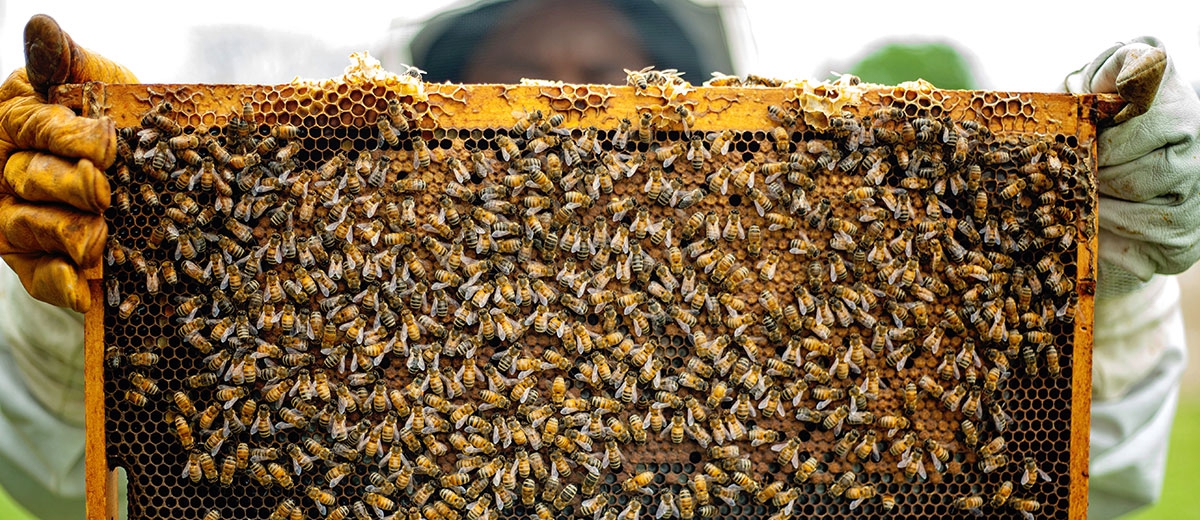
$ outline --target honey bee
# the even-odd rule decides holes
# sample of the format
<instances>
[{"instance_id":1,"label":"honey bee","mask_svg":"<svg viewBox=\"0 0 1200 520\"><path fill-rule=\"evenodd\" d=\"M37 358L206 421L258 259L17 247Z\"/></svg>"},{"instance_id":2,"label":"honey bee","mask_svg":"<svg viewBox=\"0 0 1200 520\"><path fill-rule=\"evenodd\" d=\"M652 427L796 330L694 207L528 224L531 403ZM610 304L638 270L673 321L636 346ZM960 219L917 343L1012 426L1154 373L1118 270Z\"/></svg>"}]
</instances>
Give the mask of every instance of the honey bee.
<instances>
[{"instance_id":1,"label":"honey bee","mask_svg":"<svg viewBox=\"0 0 1200 520\"><path fill-rule=\"evenodd\" d=\"M840 497L852 486L856 483L857 475L852 471L848 471L839 476L838 478L827 490L828 493L836 497Z\"/></svg>"},{"instance_id":2,"label":"honey bee","mask_svg":"<svg viewBox=\"0 0 1200 520\"><path fill-rule=\"evenodd\" d=\"M143 115L141 121L142 126L146 128L155 128L164 134L172 136L177 136L183 132L183 128L172 119L165 115L172 112L173 108L170 102L163 101L157 104Z\"/></svg>"},{"instance_id":3,"label":"honey bee","mask_svg":"<svg viewBox=\"0 0 1200 520\"><path fill-rule=\"evenodd\" d=\"M1026 520L1032 520L1034 517L1032 513L1040 509L1040 503L1037 501L1032 499L1014 498L1009 501L1009 506L1013 509L1021 513Z\"/></svg>"},{"instance_id":4,"label":"honey bee","mask_svg":"<svg viewBox=\"0 0 1200 520\"><path fill-rule=\"evenodd\" d=\"M226 456L222 462L220 471L219 480L222 486L228 486L232 484L234 474L238 468L238 460L232 456Z\"/></svg>"},{"instance_id":5,"label":"honey bee","mask_svg":"<svg viewBox=\"0 0 1200 520\"><path fill-rule=\"evenodd\" d=\"M322 515L327 513L328 507L332 507L336 502L336 496L330 491L315 486L309 485L306 489L306 495L313 500Z\"/></svg>"},{"instance_id":6,"label":"honey bee","mask_svg":"<svg viewBox=\"0 0 1200 520\"><path fill-rule=\"evenodd\" d=\"M520 156L520 149L510 137L503 135L498 135L496 138L496 142L500 150L502 156L505 161L511 160ZM568 161L568 165L570 165L571 161Z\"/></svg>"},{"instance_id":7,"label":"honey bee","mask_svg":"<svg viewBox=\"0 0 1200 520\"><path fill-rule=\"evenodd\" d=\"M532 138L544 116L541 110L536 110L532 112L516 112L512 115L519 118L512 128L512 134L524 134L527 139Z\"/></svg>"},{"instance_id":8,"label":"honey bee","mask_svg":"<svg viewBox=\"0 0 1200 520\"><path fill-rule=\"evenodd\" d=\"M906 417L898 416L885 415L880 417L876 420L876 424L882 428L886 428L889 429L887 436L892 437L898 430L909 428L910 422Z\"/></svg>"},{"instance_id":9,"label":"honey bee","mask_svg":"<svg viewBox=\"0 0 1200 520\"><path fill-rule=\"evenodd\" d=\"M653 127L652 123L653 115L649 110L640 112L637 131L638 141L647 143L651 141Z\"/></svg>"},{"instance_id":10,"label":"honey bee","mask_svg":"<svg viewBox=\"0 0 1200 520\"><path fill-rule=\"evenodd\" d=\"M138 352L127 355L127 359L130 365L137 366L150 366L158 363L160 356L153 352Z\"/></svg>"},{"instance_id":11,"label":"honey bee","mask_svg":"<svg viewBox=\"0 0 1200 520\"><path fill-rule=\"evenodd\" d=\"M1048 148L1045 142L1040 141L1022 148L1016 153L1016 159L1022 161L1037 162L1041 155L1046 152Z\"/></svg>"},{"instance_id":12,"label":"honey bee","mask_svg":"<svg viewBox=\"0 0 1200 520\"><path fill-rule=\"evenodd\" d=\"M1023 471L1020 481L1021 485L1027 489L1031 488L1039 479L1048 482L1054 481L1049 474L1039 468L1036 461L1031 457L1026 457L1022 463Z\"/></svg>"},{"instance_id":13,"label":"honey bee","mask_svg":"<svg viewBox=\"0 0 1200 520\"><path fill-rule=\"evenodd\" d=\"M976 495L964 496L956 498L952 503L954 507L961 511L969 511L978 516L983 516L983 513L981 509L984 503L984 498Z\"/></svg>"},{"instance_id":14,"label":"honey bee","mask_svg":"<svg viewBox=\"0 0 1200 520\"><path fill-rule=\"evenodd\" d=\"M775 151L782 153L786 153L790 151L792 142L790 132L782 126L775 126L771 132L771 136L775 143Z\"/></svg>"},{"instance_id":15,"label":"honey bee","mask_svg":"<svg viewBox=\"0 0 1200 520\"><path fill-rule=\"evenodd\" d=\"M141 306L141 299L139 295L135 294L130 294L122 301L118 307L118 315L122 320L127 319Z\"/></svg>"},{"instance_id":16,"label":"honey bee","mask_svg":"<svg viewBox=\"0 0 1200 520\"><path fill-rule=\"evenodd\" d=\"M1054 345L1049 343L1040 348L1044 349L1046 361L1047 370L1050 375L1056 377L1061 374L1061 369L1058 351ZM1027 364L1027 367L1035 365Z\"/></svg>"},{"instance_id":17,"label":"honey bee","mask_svg":"<svg viewBox=\"0 0 1200 520\"><path fill-rule=\"evenodd\" d=\"M432 482L427 482L418 488L412 497L412 502L419 506L424 505L437 491L437 489Z\"/></svg>"},{"instance_id":18,"label":"honey bee","mask_svg":"<svg viewBox=\"0 0 1200 520\"><path fill-rule=\"evenodd\" d=\"M919 446L914 446L908 453L898 464L898 468L904 469L905 477L910 481L915 481L918 475L922 481L927 479L927 471L924 464L924 449Z\"/></svg>"},{"instance_id":19,"label":"honey bee","mask_svg":"<svg viewBox=\"0 0 1200 520\"><path fill-rule=\"evenodd\" d=\"M284 467L276 463L272 462L267 464L268 471L272 476L276 484L285 489L291 489L294 485L291 475Z\"/></svg>"},{"instance_id":20,"label":"honey bee","mask_svg":"<svg viewBox=\"0 0 1200 520\"><path fill-rule=\"evenodd\" d=\"M844 495L846 499L851 499L850 508L851 510L855 509L865 501L877 496L877 491L874 485L863 485L861 486L852 486L846 489Z\"/></svg>"},{"instance_id":21,"label":"honey bee","mask_svg":"<svg viewBox=\"0 0 1200 520\"><path fill-rule=\"evenodd\" d=\"M907 343L902 347L897 349L886 356L885 361L888 365L896 367L897 371L902 371L908 358L913 355L916 351L915 347L911 343Z\"/></svg>"},{"instance_id":22,"label":"honey bee","mask_svg":"<svg viewBox=\"0 0 1200 520\"><path fill-rule=\"evenodd\" d=\"M1018 195L1026 188L1027 184L1024 179L1016 179L1009 183L1000 193L1001 197L1006 200L1010 200Z\"/></svg>"},{"instance_id":23,"label":"honey bee","mask_svg":"<svg viewBox=\"0 0 1200 520\"><path fill-rule=\"evenodd\" d=\"M859 441L860 435L857 430L851 430L845 435L841 436L835 444L832 452L839 458L845 458L851 451L855 444Z\"/></svg>"},{"instance_id":24,"label":"honey bee","mask_svg":"<svg viewBox=\"0 0 1200 520\"><path fill-rule=\"evenodd\" d=\"M205 430L211 428L212 423L216 422L217 418L222 416L221 415L222 408L215 403L208 406L208 408L204 408L204 412L200 413L200 417L197 421L201 429Z\"/></svg>"},{"instance_id":25,"label":"honey bee","mask_svg":"<svg viewBox=\"0 0 1200 520\"><path fill-rule=\"evenodd\" d=\"M205 480L212 481L216 481L218 478L218 472L214 458L208 452L199 452L196 456L196 464L200 469Z\"/></svg>"},{"instance_id":26,"label":"honey bee","mask_svg":"<svg viewBox=\"0 0 1200 520\"><path fill-rule=\"evenodd\" d=\"M135 387L138 392L147 395L157 395L160 391L156 381L139 372L131 372L128 378L129 382Z\"/></svg>"},{"instance_id":27,"label":"honey bee","mask_svg":"<svg viewBox=\"0 0 1200 520\"><path fill-rule=\"evenodd\" d=\"M199 483L204 477L203 471L200 462L201 452L193 451L189 454L189 458L184 468L181 478L189 478L194 483Z\"/></svg>"},{"instance_id":28,"label":"honey bee","mask_svg":"<svg viewBox=\"0 0 1200 520\"><path fill-rule=\"evenodd\" d=\"M181 446L185 449L191 449L194 444L194 437L188 420L182 415L176 415L170 420L174 429L174 432Z\"/></svg>"},{"instance_id":29,"label":"honey bee","mask_svg":"<svg viewBox=\"0 0 1200 520\"><path fill-rule=\"evenodd\" d=\"M987 153L982 156L983 162L988 165L1004 164L1012 161L1009 153L1001 150L996 151L992 151Z\"/></svg>"},{"instance_id":30,"label":"honey bee","mask_svg":"<svg viewBox=\"0 0 1200 520\"><path fill-rule=\"evenodd\" d=\"M964 419L960 424L964 439L969 446L973 447L978 444L978 431L974 425L969 419Z\"/></svg>"},{"instance_id":31,"label":"honey bee","mask_svg":"<svg viewBox=\"0 0 1200 520\"><path fill-rule=\"evenodd\" d=\"M576 484L567 484L557 495L551 504L554 509L560 510L566 507L573 501L578 491ZM640 504L640 502L632 501L630 502Z\"/></svg>"},{"instance_id":32,"label":"honey bee","mask_svg":"<svg viewBox=\"0 0 1200 520\"><path fill-rule=\"evenodd\" d=\"M842 405L829 414L823 419L822 424L826 429L834 431L835 435L839 434L843 423L850 413L848 406Z\"/></svg>"}]
</instances>

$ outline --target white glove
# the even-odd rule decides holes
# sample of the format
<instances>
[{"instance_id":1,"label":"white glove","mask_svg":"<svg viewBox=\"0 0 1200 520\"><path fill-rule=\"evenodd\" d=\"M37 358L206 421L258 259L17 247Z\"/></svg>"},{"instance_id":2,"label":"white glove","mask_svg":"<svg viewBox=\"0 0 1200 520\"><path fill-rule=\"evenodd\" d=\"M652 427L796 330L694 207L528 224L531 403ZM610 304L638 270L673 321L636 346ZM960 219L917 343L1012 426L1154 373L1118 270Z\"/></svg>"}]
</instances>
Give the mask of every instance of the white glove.
<instances>
[{"instance_id":1,"label":"white glove","mask_svg":"<svg viewBox=\"0 0 1200 520\"><path fill-rule=\"evenodd\" d=\"M1108 49L1083 69L1068 76L1065 87L1072 93L1118 93L1129 103L1114 119L1115 126L1102 129L1098 137L1099 249L1098 294L1104 296L1127 293L1138 288L1155 274L1178 274L1200 259L1200 153L1200 100L1190 85L1178 75L1158 40L1146 37Z\"/></svg>"},{"instance_id":2,"label":"white glove","mask_svg":"<svg viewBox=\"0 0 1200 520\"><path fill-rule=\"evenodd\" d=\"M1099 250L1094 340L1089 499L1089 518L1111 519L1155 502L1161 493L1167 446L1186 356L1178 283L1173 278L1155 275L1182 273L1200 257L1200 157L1200 101L1191 87L1177 74L1160 43L1152 38L1142 38L1105 50L1094 62L1067 77L1066 86L1070 92L1118 93L1129 103L1098 136Z\"/></svg>"}]
</instances>

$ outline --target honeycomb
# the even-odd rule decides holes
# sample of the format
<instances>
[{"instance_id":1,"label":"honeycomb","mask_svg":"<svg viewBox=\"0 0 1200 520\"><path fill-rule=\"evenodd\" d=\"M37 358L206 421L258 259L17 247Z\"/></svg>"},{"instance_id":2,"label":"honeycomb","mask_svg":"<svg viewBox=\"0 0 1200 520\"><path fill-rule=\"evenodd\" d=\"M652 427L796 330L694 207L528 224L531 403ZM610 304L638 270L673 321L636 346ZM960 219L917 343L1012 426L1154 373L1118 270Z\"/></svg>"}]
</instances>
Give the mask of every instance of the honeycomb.
<instances>
[{"instance_id":1,"label":"honeycomb","mask_svg":"<svg viewBox=\"0 0 1200 520\"><path fill-rule=\"evenodd\" d=\"M629 86L422 84L417 77L353 71L338 80L271 86L86 86L58 97L76 100L85 114L113 116L121 130L103 278L102 340L103 362L103 466L128 472L129 518L594 518L928 518L932 517L1061 518L1086 508L1086 434L1095 194L1091 171L1094 130L1084 97L937 90L923 83L860 86L851 78L821 84L730 78L695 88L667 71L630 71Z\"/></svg>"}]
</instances>

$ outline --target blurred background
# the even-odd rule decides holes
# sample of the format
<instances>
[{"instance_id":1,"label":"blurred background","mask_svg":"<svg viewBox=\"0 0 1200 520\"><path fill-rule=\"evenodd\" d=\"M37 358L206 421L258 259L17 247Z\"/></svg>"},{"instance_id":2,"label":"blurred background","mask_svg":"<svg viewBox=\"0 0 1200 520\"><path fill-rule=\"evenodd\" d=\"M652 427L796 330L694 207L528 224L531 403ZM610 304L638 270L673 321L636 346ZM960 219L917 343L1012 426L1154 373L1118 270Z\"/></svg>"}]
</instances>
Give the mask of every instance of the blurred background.
<instances>
[{"instance_id":1,"label":"blurred background","mask_svg":"<svg viewBox=\"0 0 1200 520\"><path fill-rule=\"evenodd\" d=\"M1028 0L1013 0L970 9L952 0L921 1L921 8L904 2L864 0L849 4L837 2L784 2L773 0L694 0L693 4L719 8L734 58L734 73L782 77L823 77L832 70L842 73L885 41L953 42L966 56L980 88L1021 91L1042 91L1057 88L1065 74L1090 61L1097 53L1121 40L1152 34L1165 42L1179 69L1187 78L1200 79L1200 3L1172 1L1090 2L1086 5ZM281 83L296 77L328 77L342 73L349 52L366 49L377 55L403 60L407 43L431 15L476 2L470 1L426 1L346 0L326 4L337 8L317 9L314 4L270 1L203 0L179 3L136 0L109 3L60 0L2 1L0 67L7 71L23 64L21 37L24 24L35 13L51 14L79 41L128 66L145 82ZM707 79L709 70L689 79L695 84Z\"/></svg>"},{"instance_id":2,"label":"blurred background","mask_svg":"<svg viewBox=\"0 0 1200 520\"><path fill-rule=\"evenodd\" d=\"M784 3L771 0L657 0L677 11L719 14L720 25L706 35L725 33L732 63L731 73L787 78L825 78L832 72L854 72L859 61L893 59L876 51L888 43L915 43L938 52L956 48L967 83L927 74L934 85L1017 91L1057 91L1065 75L1084 65L1109 46L1137 36L1152 35L1164 42L1178 71L1195 85L1200 85L1200 3L1174 1L1090 2L1085 5L1039 1L1013 0L964 9L961 2L939 0L920 4L890 1ZM433 15L476 2L341 0L322 10L312 3L217 0L170 3L146 0L114 2L24 1L0 0L0 70L8 71L23 65L22 33L25 22L35 13L51 14L81 44L128 66L146 83L283 83L298 77L317 78L341 75L350 52L367 49L395 71L403 62L427 69L428 63L413 62L407 45ZM1166 488L1162 503L1135 516L1138 520L1200 518L1193 494L1200 474L1200 362L1192 362L1187 375L1173 437ZM1192 360L1200 359L1200 267L1181 275ZM0 493L0 518L21 520L25 514ZM708 79L708 70L685 76L696 84ZM662 69L675 66L670 63L654 63Z\"/></svg>"}]
</instances>

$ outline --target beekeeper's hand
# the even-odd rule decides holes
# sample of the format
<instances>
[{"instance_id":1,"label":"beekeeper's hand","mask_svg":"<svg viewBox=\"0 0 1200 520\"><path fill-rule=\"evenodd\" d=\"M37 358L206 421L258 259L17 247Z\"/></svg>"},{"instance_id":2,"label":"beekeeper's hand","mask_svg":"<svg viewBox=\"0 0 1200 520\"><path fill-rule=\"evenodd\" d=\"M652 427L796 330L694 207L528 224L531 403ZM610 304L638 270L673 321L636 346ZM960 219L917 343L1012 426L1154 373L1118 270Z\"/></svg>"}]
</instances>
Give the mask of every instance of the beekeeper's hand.
<instances>
[{"instance_id":1,"label":"beekeeper's hand","mask_svg":"<svg viewBox=\"0 0 1200 520\"><path fill-rule=\"evenodd\" d=\"M1160 42L1152 38L1142 38L1110 48L1081 70L1067 77L1067 89L1072 92L1117 93L1129 103L1112 121L1112 125L1101 129L1098 139L1099 243L1100 253L1099 294L1103 297L1129 293L1149 281L1154 274L1177 274L1189 268L1200 256L1200 158L1200 100L1191 86L1175 71Z\"/></svg>"},{"instance_id":2,"label":"beekeeper's hand","mask_svg":"<svg viewBox=\"0 0 1200 520\"><path fill-rule=\"evenodd\" d=\"M4 164L0 182L0 256L17 273L26 290L37 299L81 312L88 310L91 300L81 269L97 263L104 248L107 230L101 214L110 204L110 189L103 171L115 160L116 136L112 120L79 117L66 107L46 103L46 92L56 84L92 82L129 83L138 81L129 70L75 44L52 18L36 14L25 28L26 67L13 72L0 87L0 164Z\"/></svg>"}]
</instances>

